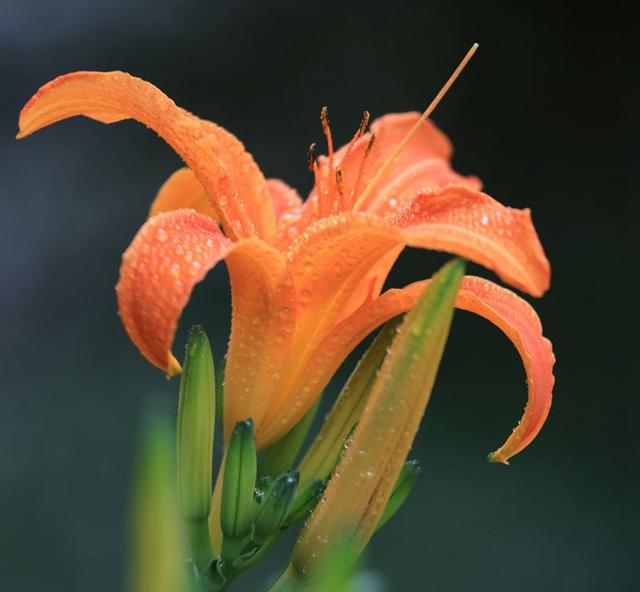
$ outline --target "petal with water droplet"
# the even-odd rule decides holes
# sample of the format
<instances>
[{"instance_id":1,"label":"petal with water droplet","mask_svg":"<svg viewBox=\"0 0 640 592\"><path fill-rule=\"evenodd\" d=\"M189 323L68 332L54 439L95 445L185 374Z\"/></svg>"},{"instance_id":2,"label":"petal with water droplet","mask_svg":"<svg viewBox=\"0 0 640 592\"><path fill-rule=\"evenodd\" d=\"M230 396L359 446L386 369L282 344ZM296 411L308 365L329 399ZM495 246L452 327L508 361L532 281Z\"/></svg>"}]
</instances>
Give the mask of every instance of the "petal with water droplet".
<instances>
[{"instance_id":1,"label":"petal with water droplet","mask_svg":"<svg viewBox=\"0 0 640 592\"><path fill-rule=\"evenodd\" d=\"M308 382L303 389L297 388L310 357L332 327L366 301L371 286L362 283L380 261L402 248L402 236L380 219L363 214L343 214L322 219L311 225L286 253L290 272L294 279L298 309L292 356L282 372L284 379L265 416L263 424L257 427L256 432L260 440L268 443L275 441L303 416L321 390Z\"/></svg>"},{"instance_id":2,"label":"petal with water droplet","mask_svg":"<svg viewBox=\"0 0 640 592\"><path fill-rule=\"evenodd\" d=\"M44 127L72 116L83 115L105 123L111 123L131 118L138 120L158 133L183 159L193 171L211 198L230 236L247 236L255 233L269 239L275 231L275 217L269 192L264 178L252 157L235 136L217 125L200 119L175 105L173 101L153 85L123 72L96 72L82 71L61 76L42 86L21 111L18 137L22 138ZM226 193L221 188L221 183L226 176L237 193L238 199L224 207L219 202Z\"/></svg>"},{"instance_id":3,"label":"petal with water droplet","mask_svg":"<svg viewBox=\"0 0 640 592\"><path fill-rule=\"evenodd\" d=\"M257 447L262 448L264 443L260 436L263 417L273 397L280 378L280 374L289 354L296 318L296 303L293 283L284 255L261 240L253 238L242 241L228 254L226 262L229 270L232 292L232 325L225 371L224 406L225 436L228 438L235 424L250 417L254 420Z\"/></svg>"},{"instance_id":4,"label":"petal with water droplet","mask_svg":"<svg viewBox=\"0 0 640 592\"><path fill-rule=\"evenodd\" d=\"M272 198L275 214L278 221L281 219L282 215L301 206L303 202L298 192L283 181L279 179L267 179L267 184Z\"/></svg>"},{"instance_id":5,"label":"petal with water droplet","mask_svg":"<svg viewBox=\"0 0 640 592\"><path fill-rule=\"evenodd\" d=\"M452 186L432 192L427 192L417 195L409 207L403 211L387 218L388 222L401 230L409 246L440 250L463 256L496 272L498 276L506 282L535 296L541 296L548 288L550 280L550 267L531 220L530 211L513 209L504 206L486 194L460 186Z\"/></svg>"},{"instance_id":6,"label":"petal with water droplet","mask_svg":"<svg viewBox=\"0 0 640 592\"><path fill-rule=\"evenodd\" d=\"M170 351L180 314L190 297L193 287L204 278L208 271L227 255L234 243L225 237L211 218L191 210L176 210L154 216L144 224L123 256L119 281L116 287L120 315L129 336L147 360L170 375L180 372L180 365Z\"/></svg>"}]
</instances>

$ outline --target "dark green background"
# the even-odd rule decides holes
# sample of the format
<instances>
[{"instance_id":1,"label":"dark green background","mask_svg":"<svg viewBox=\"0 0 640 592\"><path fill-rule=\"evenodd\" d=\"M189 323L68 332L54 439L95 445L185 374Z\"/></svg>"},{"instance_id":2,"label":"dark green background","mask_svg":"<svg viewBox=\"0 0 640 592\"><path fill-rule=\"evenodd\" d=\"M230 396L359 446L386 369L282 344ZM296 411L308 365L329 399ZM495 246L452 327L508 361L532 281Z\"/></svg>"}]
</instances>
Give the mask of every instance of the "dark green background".
<instances>
[{"instance_id":1,"label":"dark green background","mask_svg":"<svg viewBox=\"0 0 640 592\"><path fill-rule=\"evenodd\" d=\"M511 206L530 208L553 269L552 290L535 305L558 357L554 407L538 440L507 467L486 465L484 455L502 442L518 419L525 400L524 375L516 353L495 327L465 313L458 313L434 395L412 455L423 461L424 473L406 508L374 539L365 564L380 573L388 590L638 590L633 561L637 557L638 393L631 366L638 350L632 315L636 302L637 197L631 186L638 172L637 68L631 54L630 18L612 1L589 13L586 3L394 2L380 4L231 1L207 2L168 0L102 3L77 0L0 0L0 197L1 308L0 475L0 590L112 592L121 589L126 562L126 515L134 441L143 399L153 392L174 401L178 386L145 363L126 338L117 316L113 290L121 254L142 222L156 189L180 163L171 150L141 126L128 122L109 127L85 120L68 121L17 144L13 139L19 108L42 83L61 73L81 69L123 69L154 82L181 105L230 129L246 143L267 175L282 177L305 193L312 183L306 168L306 147L321 137L318 116L322 104L330 105L335 138L347 140L365 108L374 114L423 108L473 41L481 43L479 53L434 117L453 140L457 170L481 176L489 193ZM182 327L201 320L222 356L228 329L229 300L226 273L221 266L197 290ZM389 282L395 286L430 275L444 256L415 251L404 255ZM251 590L280 564L273 562L237 588Z\"/></svg>"}]
</instances>

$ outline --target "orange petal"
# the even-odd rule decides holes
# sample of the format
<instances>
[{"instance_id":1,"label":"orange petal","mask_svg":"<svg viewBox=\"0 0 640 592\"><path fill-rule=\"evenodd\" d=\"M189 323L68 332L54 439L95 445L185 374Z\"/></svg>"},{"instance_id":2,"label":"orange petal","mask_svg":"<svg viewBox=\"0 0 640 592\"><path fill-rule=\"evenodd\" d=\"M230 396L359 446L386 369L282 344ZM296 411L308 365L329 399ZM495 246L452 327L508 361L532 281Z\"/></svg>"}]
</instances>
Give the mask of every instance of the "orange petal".
<instances>
[{"instance_id":1,"label":"orange petal","mask_svg":"<svg viewBox=\"0 0 640 592\"><path fill-rule=\"evenodd\" d=\"M453 184L465 186L473 190L479 191L483 183L476 177L463 177L454 171L447 160L433 158L421 161L409 166L380 188L376 194L367 211L383 216L396 212L409 205L418 192L433 190Z\"/></svg>"},{"instance_id":2,"label":"orange petal","mask_svg":"<svg viewBox=\"0 0 640 592\"><path fill-rule=\"evenodd\" d=\"M512 433L501 447L490 455L490 461L507 463L508 459L523 450L538 434L546 420L551 406L554 381L553 370L555 359L550 341L542 336L542 327L538 316L531 306L512 292L481 278L470 277L465 279L457 306L462 309L478 314L489 320L502 330L513 343L521 357L527 374L528 400L522 418Z\"/></svg>"},{"instance_id":3,"label":"orange petal","mask_svg":"<svg viewBox=\"0 0 640 592\"><path fill-rule=\"evenodd\" d=\"M57 78L42 87L25 106L20 114L18 139L24 137L48 125L72 116L83 115L105 123L110 123L130 118L138 120L158 133L184 160L193 171L211 198L229 236L235 237L248 236L256 233L263 237L271 237L275 230L275 217L268 188L262 174L251 156L234 136L219 126L200 119L182 109L152 84L122 72L75 72ZM221 183L226 178L237 193L238 199L233 200Z\"/></svg>"},{"instance_id":4,"label":"orange petal","mask_svg":"<svg viewBox=\"0 0 640 592\"><path fill-rule=\"evenodd\" d=\"M332 327L343 317L362 304L370 287L362 283L379 262L402 247L402 238L398 232L388 227L383 220L363 214L343 214L322 219L308 228L287 253L290 271L294 279L298 305L295 334L290 361L281 373L286 379L279 385L275 398L270 404L262 425L256 432L258 438L267 443L271 443L288 430L308 409L314 401L320 389L308 384L301 390L294 388L310 357Z\"/></svg>"},{"instance_id":5,"label":"orange petal","mask_svg":"<svg viewBox=\"0 0 640 592\"><path fill-rule=\"evenodd\" d=\"M281 377L282 368L287 360L294 329L296 312L295 291L284 255L258 238L243 240L229 254L226 261L231 279L233 313L225 376L224 402L225 438L229 437L233 428L238 421L253 418L258 447L264 447L259 435L263 417Z\"/></svg>"},{"instance_id":6,"label":"orange petal","mask_svg":"<svg viewBox=\"0 0 640 592\"><path fill-rule=\"evenodd\" d=\"M455 306L482 316L500 328L516 347L523 361L527 376L528 390L528 401L522 418L517 427L502 446L489 457L495 462L505 462L526 447L535 437L542 427L550 409L554 379L552 371L555 360L550 343L542 334L542 328L538 316L530 305L511 291L482 278L467 276L462 281ZM417 282L402 289L389 290L373 301L360 309L334 329L314 353L303 373L304 380L295 387L301 390L310 383L322 389L346 357L364 338L384 322L410 309L422 293L429 280L425 282Z\"/></svg>"},{"instance_id":7,"label":"orange petal","mask_svg":"<svg viewBox=\"0 0 640 592\"><path fill-rule=\"evenodd\" d=\"M302 200L298 192L280 179L267 179L267 183L273 203L276 219L279 220L283 214L291 210L298 208L302 205Z\"/></svg>"},{"instance_id":8,"label":"orange petal","mask_svg":"<svg viewBox=\"0 0 640 592\"><path fill-rule=\"evenodd\" d=\"M203 279L207 272L226 256L234 244L222 234L214 220L192 210L177 210L160 214L148 220L142 227L123 256L119 281L116 287L120 316L132 341L150 362L170 375L180 372L180 365L170 351L180 315L189 298L195 284Z\"/></svg>"},{"instance_id":9,"label":"orange petal","mask_svg":"<svg viewBox=\"0 0 640 592\"><path fill-rule=\"evenodd\" d=\"M211 203L208 195L200 182L189 168L184 167L174 172L165 182L160 189L150 208L149 217L152 217L160 213L180 209L192 209L219 221L215 209Z\"/></svg>"},{"instance_id":10,"label":"orange petal","mask_svg":"<svg viewBox=\"0 0 640 592\"><path fill-rule=\"evenodd\" d=\"M468 258L494 271L506 282L535 296L540 296L548 289L550 280L550 267L531 220L530 211L508 208L483 193L459 186L451 186L431 193L422 193L415 198L409 208L387 219L390 223L403 230L403 235L410 246L446 251Z\"/></svg>"}]
</instances>

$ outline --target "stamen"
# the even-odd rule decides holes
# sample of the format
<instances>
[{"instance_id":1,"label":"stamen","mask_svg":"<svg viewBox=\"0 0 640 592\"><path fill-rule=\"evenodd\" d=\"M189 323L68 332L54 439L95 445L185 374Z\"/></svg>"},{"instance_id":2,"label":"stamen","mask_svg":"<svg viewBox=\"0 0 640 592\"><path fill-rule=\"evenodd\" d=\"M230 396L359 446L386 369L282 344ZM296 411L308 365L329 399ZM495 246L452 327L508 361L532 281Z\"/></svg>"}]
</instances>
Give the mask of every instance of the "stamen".
<instances>
[{"instance_id":1,"label":"stamen","mask_svg":"<svg viewBox=\"0 0 640 592\"><path fill-rule=\"evenodd\" d=\"M333 158L334 154L332 136L330 127L330 123L328 117L328 107L324 106L321 111L321 122L324 134L326 138L328 151L330 171L333 171Z\"/></svg>"},{"instance_id":2,"label":"stamen","mask_svg":"<svg viewBox=\"0 0 640 592\"><path fill-rule=\"evenodd\" d=\"M356 133L356 136L359 137L363 134L367 127L370 119L370 113L366 110L364 110L362 118L360 124Z\"/></svg>"},{"instance_id":3,"label":"stamen","mask_svg":"<svg viewBox=\"0 0 640 592\"><path fill-rule=\"evenodd\" d=\"M312 205L314 211L314 215L317 215L318 211L318 201L323 190L323 186L319 169L316 157L316 143L312 143L309 148L308 155L308 165L309 169L314 175L314 182L316 189L316 201Z\"/></svg>"},{"instance_id":4,"label":"stamen","mask_svg":"<svg viewBox=\"0 0 640 592\"><path fill-rule=\"evenodd\" d=\"M376 174L370 181L354 205L354 210L358 210L366 203L374 188L387 171L395 159L411 140L420 128L425 120L430 116L451 87L467 64L473 56L478 48L478 44L474 43L447 81L416 123L397 146L393 152L389 155Z\"/></svg>"},{"instance_id":5,"label":"stamen","mask_svg":"<svg viewBox=\"0 0 640 592\"><path fill-rule=\"evenodd\" d=\"M368 156L371 151L376 139L376 134L372 133L369 141L365 150L364 159Z\"/></svg>"},{"instance_id":6,"label":"stamen","mask_svg":"<svg viewBox=\"0 0 640 592\"><path fill-rule=\"evenodd\" d=\"M344 156L341 162L341 164L345 162L349 156L351 152L353 147L358 139L363 135L369 123L370 116L369 112L365 110L361 119L361 121L355 133L348 146Z\"/></svg>"},{"instance_id":7,"label":"stamen","mask_svg":"<svg viewBox=\"0 0 640 592\"><path fill-rule=\"evenodd\" d=\"M310 171L313 172L316 164L316 153L315 155L316 147L316 143L312 143L309 148L308 153L308 166Z\"/></svg>"}]
</instances>

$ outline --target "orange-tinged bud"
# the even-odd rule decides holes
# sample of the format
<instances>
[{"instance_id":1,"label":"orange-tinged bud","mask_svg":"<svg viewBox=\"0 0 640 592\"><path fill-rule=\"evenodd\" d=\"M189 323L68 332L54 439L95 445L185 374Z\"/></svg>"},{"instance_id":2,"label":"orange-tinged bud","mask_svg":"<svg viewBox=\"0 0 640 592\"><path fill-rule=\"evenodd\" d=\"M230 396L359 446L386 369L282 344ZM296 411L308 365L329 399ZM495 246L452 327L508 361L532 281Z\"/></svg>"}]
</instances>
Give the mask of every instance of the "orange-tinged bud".
<instances>
[{"instance_id":1,"label":"orange-tinged bud","mask_svg":"<svg viewBox=\"0 0 640 592\"><path fill-rule=\"evenodd\" d=\"M343 533L348 529L356 553L363 549L374 532L395 484L427 405L449 331L458 288L464 272L464 263L460 260L454 260L439 271L402 324L381 368L353 437L351 444L339 463L323 497L302 532L295 548L292 566L297 575L304 574L326 554L326 550L339 542Z\"/></svg>"}]
</instances>

